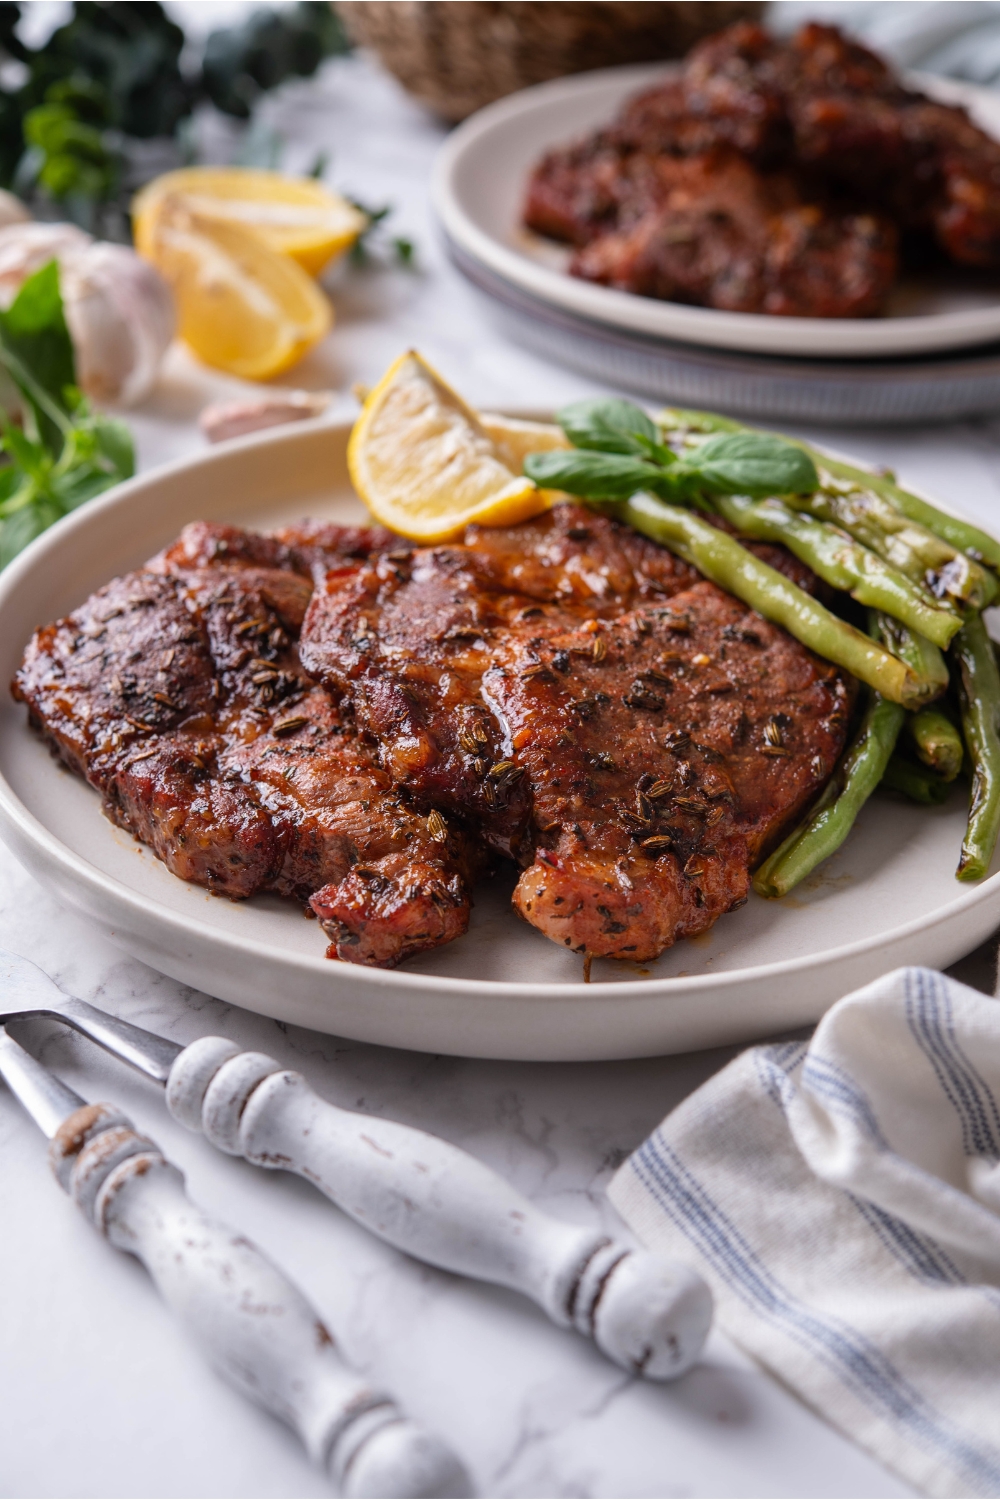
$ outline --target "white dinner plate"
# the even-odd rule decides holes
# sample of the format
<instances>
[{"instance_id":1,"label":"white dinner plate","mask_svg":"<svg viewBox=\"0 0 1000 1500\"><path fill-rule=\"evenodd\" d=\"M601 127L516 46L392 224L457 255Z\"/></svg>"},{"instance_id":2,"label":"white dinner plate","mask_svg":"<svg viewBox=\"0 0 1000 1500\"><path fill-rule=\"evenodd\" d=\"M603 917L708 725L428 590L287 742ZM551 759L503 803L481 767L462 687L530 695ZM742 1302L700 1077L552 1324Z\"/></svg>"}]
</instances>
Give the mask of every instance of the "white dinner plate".
<instances>
[{"instance_id":1,"label":"white dinner plate","mask_svg":"<svg viewBox=\"0 0 1000 1500\"><path fill-rule=\"evenodd\" d=\"M610 123L624 99L661 78L671 65L660 64L627 66L587 73L526 89L478 111L451 134L439 152L432 186L433 202L447 238L458 251L516 287L553 306L595 322L633 333L712 348L812 358L883 358L922 355L1000 341L1000 276L946 269L923 278L903 279L891 295L887 315L872 319L818 319L734 313L657 300L588 283L565 274L569 251L527 231L521 224L521 211L530 172L544 151ZM913 83L946 102L965 104L981 127L1000 138L1000 93L969 84L914 74Z\"/></svg>"},{"instance_id":2,"label":"white dinner plate","mask_svg":"<svg viewBox=\"0 0 1000 1500\"><path fill-rule=\"evenodd\" d=\"M512 872L477 890L470 932L452 944L388 972L325 960L323 932L295 904L270 895L235 904L178 880L144 848L101 816L97 794L57 763L27 726L25 710L4 693L0 714L0 834L24 864L67 905L87 915L116 945L180 981L266 1015L360 1040L457 1055L535 1060L607 1059L657 1054L758 1037L815 1019L841 994L904 962L946 966L984 940L1000 919L1000 874L969 888L953 879L966 815L961 790L943 808L927 809L876 795L842 850L793 896L771 904L755 897L701 938L681 942L652 964L595 963L592 984L582 984L581 963L512 914ZM134 479L84 507L41 536L0 577L0 677L8 682L34 628L70 611L110 577L139 565L194 519L203 518L264 528L309 515L350 522L365 519L346 475L347 424L308 423L235 442Z\"/></svg>"}]
</instances>

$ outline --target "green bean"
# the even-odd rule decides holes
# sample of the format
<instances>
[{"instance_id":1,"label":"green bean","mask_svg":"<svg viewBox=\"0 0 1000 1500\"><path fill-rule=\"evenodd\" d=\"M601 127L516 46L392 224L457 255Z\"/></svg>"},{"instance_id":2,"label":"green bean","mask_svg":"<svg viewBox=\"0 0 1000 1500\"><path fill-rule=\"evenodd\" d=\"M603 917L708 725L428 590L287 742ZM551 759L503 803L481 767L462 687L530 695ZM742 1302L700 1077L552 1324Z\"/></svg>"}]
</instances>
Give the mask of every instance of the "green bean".
<instances>
[{"instance_id":1,"label":"green bean","mask_svg":"<svg viewBox=\"0 0 1000 1500\"><path fill-rule=\"evenodd\" d=\"M1000 717L1000 675L994 650L980 614L969 616L953 644L952 651L960 669L960 696L962 725L973 768L972 789L968 824L957 871L960 880L977 880L988 872L1000 827L1000 737L997 730Z\"/></svg>"},{"instance_id":2,"label":"green bean","mask_svg":"<svg viewBox=\"0 0 1000 1500\"><path fill-rule=\"evenodd\" d=\"M895 753L890 759L883 774L881 784L899 792L922 805L940 805L947 799L949 791L947 783L939 777Z\"/></svg>"},{"instance_id":3,"label":"green bean","mask_svg":"<svg viewBox=\"0 0 1000 1500\"><path fill-rule=\"evenodd\" d=\"M948 514L899 486L893 476L874 473L833 458L798 439L785 438L807 451L818 466L837 479L849 481L854 486L872 491L890 502L910 520L918 523L963 553L994 568L1000 568L1000 541L967 522ZM709 413L669 408L659 414L658 423L664 431L703 433L749 430L743 424Z\"/></svg>"},{"instance_id":4,"label":"green bean","mask_svg":"<svg viewBox=\"0 0 1000 1500\"><path fill-rule=\"evenodd\" d=\"M753 430L745 424L724 417L719 414L692 409L676 408L663 408L657 415L656 422L661 431L682 434L690 433L699 434L710 434L718 432L740 432Z\"/></svg>"},{"instance_id":5,"label":"green bean","mask_svg":"<svg viewBox=\"0 0 1000 1500\"><path fill-rule=\"evenodd\" d=\"M910 520L919 524L953 546L958 551L995 569L1000 567L1000 542L980 529L963 520L943 512L929 502L903 489L892 476L873 473L829 457L803 443L802 445L818 465L834 477L873 491L892 504Z\"/></svg>"},{"instance_id":6,"label":"green bean","mask_svg":"<svg viewBox=\"0 0 1000 1500\"><path fill-rule=\"evenodd\" d=\"M846 493L825 486L810 496L788 496L786 503L823 521L840 526L859 542L916 582L930 581L937 592L950 595L973 608L981 608L990 602L996 590L995 580L982 566L925 528L907 519L888 501L875 493L854 489Z\"/></svg>"},{"instance_id":7,"label":"green bean","mask_svg":"<svg viewBox=\"0 0 1000 1500\"><path fill-rule=\"evenodd\" d=\"M848 592L858 602L890 613L941 647L946 647L961 625L961 617L953 609L938 607L922 588L889 563L839 530L789 508L779 499L755 501L745 497L713 496L712 507L740 532L762 540L781 543L812 568L815 573L836 588Z\"/></svg>"},{"instance_id":8,"label":"green bean","mask_svg":"<svg viewBox=\"0 0 1000 1500\"><path fill-rule=\"evenodd\" d=\"M932 642L918 632L912 630L889 613L878 611L870 621L870 633L911 668L917 676L934 686L927 694L928 701L935 699L948 688L950 678L947 663L940 649Z\"/></svg>"},{"instance_id":9,"label":"green bean","mask_svg":"<svg viewBox=\"0 0 1000 1500\"><path fill-rule=\"evenodd\" d=\"M608 510L637 530L664 545L769 620L780 625L817 654L842 667L895 702L914 709L939 694L940 686L921 677L905 662L832 613L729 536L695 514L641 492L626 501L610 506L595 502L596 509Z\"/></svg>"},{"instance_id":10,"label":"green bean","mask_svg":"<svg viewBox=\"0 0 1000 1500\"><path fill-rule=\"evenodd\" d=\"M961 771L964 755L964 748L960 732L949 716L937 706L923 708L908 718L906 727L920 761L932 770L946 783L953 781Z\"/></svg>"},{"instance_id":11,"label":"green bean","mask_svg":"<svg viewBox=\"0 0 1000 1500\"><path fill-rule=\"evenodd\" d=\"M773 899L787 894L841 846L851 829L859 811L881 780L891 757L905 717L903 708L874 691L870 696L860 728L844 759L809 818L795 830L758 869L753 878L753 888L762 896Z\"/></svg>"}]
</instances>

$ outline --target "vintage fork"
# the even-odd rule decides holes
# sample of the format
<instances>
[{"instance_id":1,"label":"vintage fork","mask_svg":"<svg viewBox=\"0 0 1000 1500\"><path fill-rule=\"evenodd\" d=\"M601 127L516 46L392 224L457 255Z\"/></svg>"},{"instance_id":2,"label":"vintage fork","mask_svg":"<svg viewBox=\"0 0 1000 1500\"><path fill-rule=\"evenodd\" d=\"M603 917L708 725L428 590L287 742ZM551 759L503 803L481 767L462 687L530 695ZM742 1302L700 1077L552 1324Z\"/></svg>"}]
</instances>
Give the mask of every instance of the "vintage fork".
<instances>
[{"instance_id":1,"label":"vintage fork","mask_svg":"<svg viewBox=\"0 0 1000 1500\"><path fill-rule=\"evenodd\" d=\"M64 994L40 968L24 959L0 950L0 1024L39 1015L65 1023L166 1088L168 1111L186 1128L203 1132L212 1144L255 1165L298 1173L371 1232L416 1258L449 1271L512 1288L532 1298L558 1326L577 1328L623 1369L649 1379L671 1379L686 1370L701 1352L712 1320L712 1293L693 1269L646 1250L636 1250L595 1230L566 1224L540 1211L490 1168L444 1140L396 1122L344 1110L319 1098L303 1077L262 1053L245 1051L224 1038L206 1036L184 1047Z\"/></svg>"},{"instance_id":2,"label":"vintage fork","mask_svg":"<svg viewBox=\"0 0 1000 1500\"><path fill-rule=\"evenodd\" d=\"M139 1257L163 1297L226 1382L294 1428L314 1462L329 1473L341 1495L355 1497L427 1497L471 1495L470 1482L457 1458L441 1441L402 1416L392 1399L372 1388L344 1363L326 1326L298 1288L246 1238L205 1215L186 1198L183 1174L112 1104L89 1105L24 1050L0 1027L0 1075L50 1142L49 1160L56 1177L87 1218L115 1247Z\"/></svg>"}]
</instances>

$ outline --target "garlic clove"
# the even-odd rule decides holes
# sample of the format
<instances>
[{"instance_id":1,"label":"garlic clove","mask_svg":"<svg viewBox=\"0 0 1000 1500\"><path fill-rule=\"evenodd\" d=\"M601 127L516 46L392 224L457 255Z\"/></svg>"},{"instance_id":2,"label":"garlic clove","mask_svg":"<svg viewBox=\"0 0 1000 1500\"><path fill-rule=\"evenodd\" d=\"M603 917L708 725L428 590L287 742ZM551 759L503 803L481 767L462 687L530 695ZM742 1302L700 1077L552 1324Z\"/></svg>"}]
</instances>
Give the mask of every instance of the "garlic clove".
<instances>
[{"instance_id":1,"label":"garlic clove","mask_svg":"<svg viewBox=\"0 0 1000 1500\"><path fill-rule=\"evenodd\" d=\"M16 223L0 229L0 306L9 306L24 280L54 258L60 264L60 280L66 319L75 350L78 383L86 395L97 401L132 405L150 393L176 324L171 291L157 270L126 246L94 241L91 236L69 224Z\"/></svg>"},{"instance_id":2,"label":"garlic clove","mask_svg":"<svg viewBox=\"0 0 1000 1500\"><path fill-rule=\"evenodd\" d=\"M310 392L299 390L275 392L263 397L210 405L201 412L199 424L208 441L214 444L267 428L316 417L322 414L332 400L333 392Z\"/></svg>"},{"instance_id":3,"label":"garlic clove","mask_svg":"<svg viewBox=\"0 0 1000 1500\"><path fill-rule=\"evenodd\" d=\"M62 280L67 321L76 351L78 382L87 395L100 402L116 402L128 407L142 400L153 388L163 356L175 332L175 315L172 294L157 270L127 247L101 242L61 258Z\"/></svg>"},{"instance_id":4,"label":"garlic clove","mask_svg":"<svg viewBox=\"0 0 1000 1500\"><path fill-rule=\"evenodd\" d=\"M0 228L17 223L27 222L31 221L31 215L25 206L16 195L6 190L0 189Z\"/></svg>"},{"instance_id":5,"label":"garlic clove","mask_svg":"<svg viewBox=\"0 0 1000 1500\"><path fill-rule=\"evenodd\" d=\"M91 236L69 224L46 224L30 222L9 224L0 229L0 306L8 308L24 281L54 258L62 262L65 256L85 250L93 243Z\"/></svg>"}]
</instances>

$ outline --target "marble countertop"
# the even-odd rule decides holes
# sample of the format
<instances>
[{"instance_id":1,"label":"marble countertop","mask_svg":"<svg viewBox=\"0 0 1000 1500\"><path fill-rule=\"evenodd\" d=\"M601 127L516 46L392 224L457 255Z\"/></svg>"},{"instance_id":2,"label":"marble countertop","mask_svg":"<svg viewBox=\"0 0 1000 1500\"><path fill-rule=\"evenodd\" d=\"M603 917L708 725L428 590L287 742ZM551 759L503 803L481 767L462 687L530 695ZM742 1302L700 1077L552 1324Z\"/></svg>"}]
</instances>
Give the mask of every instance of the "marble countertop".
<instances>
[{"instance_id":1,"label":"marble countertop","mask_svg":"<svg viewBox=\"0 0 1000 1500\"><path fill-rule=\"evenodd\" d=\"M374 1240L297 1179L264 1175L175 1126L156 1088L48 1026L24 1036L82 1095L120 1103L186 1172L192 1198L246 1231L299 1281L337 1333L350 1360L392 1390L411 1413L450 1438L486 1496L897 1496L911 1492L714 1333L703 1361L679 1383L658 1387L631 1380L515 1295L429 1270ZM48 1175L43 1140L6 1093L0 1092L3 1398L0 1402L0 1494L25 1496L310 1496L330 1493L290 1435L217 1382L171 1322L139 1265L100 1241ZM181 1041L219 1032L297 1068L334 1102L422 1126L477 1153L548 1210L575 1222L613 1224L602 1190L616 1167L671 1107L728 1059L729 1051L602 1065L542 1065L470 1061L389 1051L286 1027L194 993L125 956L57 903L5 853L0 861L0 944L42 964L65 989ZM500 341L471 292L443 260L426 203L427 176L442 130L363 59L332 63L317 83L290 88L268 111L289 142L285 165L307 165L321 144L332 153L331 181L369 204L393 203L393 228L418 242L418 269L339 270L331 280L338 327L286 383L337 390L336 412L350 411L349 385L373 380L404 347L416 344L469 399L484 406L552 406L595 389L584 380ZM948 428L824 434L832 444L884 464L997 528L1000 523L1000 420ZM143 468L200 449L195 419L205 401L246 388L200 369L180 350L172 353L155 399L132 416ZM992 990L988 955L968 961L962 976Z\"/></svg>"}]
</instances>

